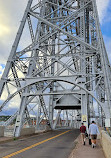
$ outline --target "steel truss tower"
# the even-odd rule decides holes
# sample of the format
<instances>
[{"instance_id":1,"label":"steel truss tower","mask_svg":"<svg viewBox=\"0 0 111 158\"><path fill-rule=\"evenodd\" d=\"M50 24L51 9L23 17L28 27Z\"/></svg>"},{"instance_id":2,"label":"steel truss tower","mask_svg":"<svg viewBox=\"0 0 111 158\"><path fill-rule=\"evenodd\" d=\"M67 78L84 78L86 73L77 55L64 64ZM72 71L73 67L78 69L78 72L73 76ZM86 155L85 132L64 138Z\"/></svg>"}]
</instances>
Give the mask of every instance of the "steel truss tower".
<instances>
[{"instance_id":1,"label":"steel truss tower","mask_svg":"<svg viewBox=\"0 0 111 158\"><path fill-rule=\"evenodd\" d=\"M64 112L66 117L66 124L68 125L71 121L69 122L69 117L72 116L72 121L75 114L75 109L81 116L81 118L87 125L90 118L96 117L94 106L96 102L98 106L99 117L109 119L111 118L111 70L110 65L104 43L100 27L96 4L96 0L29 0L22 20L9 57L3 74L0 83L0 94L2 102L0 106L0 110L7 110L7 106L13 103L19 108L4 125L9 125L16 117L16 121L14 131L14 136L19 137L21 129L27 120L30 125L30 116L32 111L37 117L37 127L45 116L50 127L55 128L60 117L64 117Z\"/></svg>"}]
</instances>

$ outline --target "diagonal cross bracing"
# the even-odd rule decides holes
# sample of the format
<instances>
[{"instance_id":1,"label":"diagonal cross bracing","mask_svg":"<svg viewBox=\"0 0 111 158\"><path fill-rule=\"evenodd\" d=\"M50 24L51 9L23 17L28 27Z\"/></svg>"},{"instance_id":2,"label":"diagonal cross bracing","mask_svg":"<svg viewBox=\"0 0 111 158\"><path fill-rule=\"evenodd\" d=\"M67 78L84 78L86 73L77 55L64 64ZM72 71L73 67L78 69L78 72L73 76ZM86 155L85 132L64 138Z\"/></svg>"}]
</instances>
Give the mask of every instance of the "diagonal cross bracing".
<instances>
[{"instance_id":1,"label":"diagonal cross bracing","mask_svg":"<svg viewBox=\"0 0 111 158\"><path fill-rule=\"evenodd\" d=\"M13 118L16 118L14 133L14 136L19 137L21 129L26 121L29 122L28 117L32 115L36 116L37 126L41 125L43 119L47 119L47 123L52 128L56 128L57 122L61 120L61 115L65 125L71 124L71 118L70 111L66 110L67 109L73 107L72 111L75 109L75 121L80 120L76 118L76 114L80 114L82 119L85 115L87 118L86 127L91 117L95 117L94 106L97 101L99 117L110 119L111 115L110 113L111 109L110 104L111 97L110 88L111 85L110 80L111 73L108 58L100 29L96 5L95 0L61 0L63 1L48 0L40 1L33 6L33 0L29 0L19 29L3 75L0 82L0 89L1 101L4 94L7 94L6 99L2 101L0 108L1 111L17 98L18 107L17 112L15 112L7 123L11 122ZM21 38L25 29L30 35L26 34L28 42ZM60 110L57 114L56 107ZM25 42L25 46L20 44Z\"/></svg>"}]
</instances>

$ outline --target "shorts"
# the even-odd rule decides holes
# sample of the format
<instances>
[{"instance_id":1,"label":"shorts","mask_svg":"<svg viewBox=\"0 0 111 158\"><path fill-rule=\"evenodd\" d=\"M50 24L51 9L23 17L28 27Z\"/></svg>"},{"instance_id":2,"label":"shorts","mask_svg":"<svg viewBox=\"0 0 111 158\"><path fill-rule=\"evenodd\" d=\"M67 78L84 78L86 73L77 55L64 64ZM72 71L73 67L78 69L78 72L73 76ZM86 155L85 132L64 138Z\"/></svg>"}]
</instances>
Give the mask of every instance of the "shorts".
<instances>
[{"instance_id":1,"label":"shorts","mask_svg":"<svg viewBox=\"0 0 111 158\"><path fill-rule=\"evenodd\" d=\"M85 135L85 133L81 133L81 135Z\"/></svg>"},{"instance_id":2,"label":"shorts","mask_svg":"<svg viewBox=\"0 0 111 158\"><path fill-rule=\"evenodd\" d=\"M87 137L85 135L85 133L81 133L81 137L83 138Z\"/></svg>"},{"instance_id":3,"label":"shorts","mask_svg":"<svg viewBox=\"0 0 111 158\"><path fill-rule=\"evenodd\" d=\"M93 140L97 139L97 135L91 135L91 139Z\"/></svg>"}]
</instances>

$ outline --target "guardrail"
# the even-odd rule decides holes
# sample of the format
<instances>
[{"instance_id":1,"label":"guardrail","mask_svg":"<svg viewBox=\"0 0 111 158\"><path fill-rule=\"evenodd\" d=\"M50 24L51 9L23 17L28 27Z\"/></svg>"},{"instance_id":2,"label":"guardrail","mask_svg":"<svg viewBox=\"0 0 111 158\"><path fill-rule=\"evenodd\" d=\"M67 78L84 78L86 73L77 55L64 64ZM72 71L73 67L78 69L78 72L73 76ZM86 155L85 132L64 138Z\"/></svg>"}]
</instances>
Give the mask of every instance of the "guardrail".
<instances>
[{"instance_id":1,"label":"guardrail","mask_svg":"<svg viewBox=\"0 0 111 158\"><path fill-rule=\"evenodd\" d=\"M3 137L4 135L4 126L0 126L0 137Z\"/></svg>"},{"instance_id":2,"label":"guardrail","mask_svg":"<svg viewBox=\"0 0 111 158\"><path fill-rule=\"evenodd\" d=\"M111 158L111 138L106 131L102 130L101 131L100 133L102 134L100 135L101 143L102 147L106 158Z\"/></svg>"}]
</instances>

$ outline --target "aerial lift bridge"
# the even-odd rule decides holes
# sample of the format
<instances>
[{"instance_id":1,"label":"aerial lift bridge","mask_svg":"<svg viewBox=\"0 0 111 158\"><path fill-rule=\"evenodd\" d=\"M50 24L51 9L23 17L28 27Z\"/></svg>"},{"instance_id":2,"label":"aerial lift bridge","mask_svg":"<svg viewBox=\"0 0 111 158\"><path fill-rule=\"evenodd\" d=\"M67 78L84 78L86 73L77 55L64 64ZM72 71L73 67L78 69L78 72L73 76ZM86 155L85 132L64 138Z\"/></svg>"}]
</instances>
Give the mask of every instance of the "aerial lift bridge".
<instances>
[{"instance_id":1,"label":"aerial lift bridge","mask_svg":"<svg viewBox=\"0 0 111 158\"><path fill-rule=\"evenodd\" d=\"M11 52L7 61L5 69L0 82L0 94L2 103L0 107L1 112L6 111L11 104L15 104L18 108L5 123L6 127L15 120L14 133L15 138L19 136L22 128L26 122L31 126L31 115L36 116L36 127L39 128L43 119L47 120L47 124L51 129L55 129L61 121L61 126L67 126L74 127L78 122L83 121L87 126L91 119L97 118L102 126L105 119L110 128L111 108L111 69L103 39L100 27L96 3L96 0L29 0L14 42Z\"/></svg>"}]
</instances>

